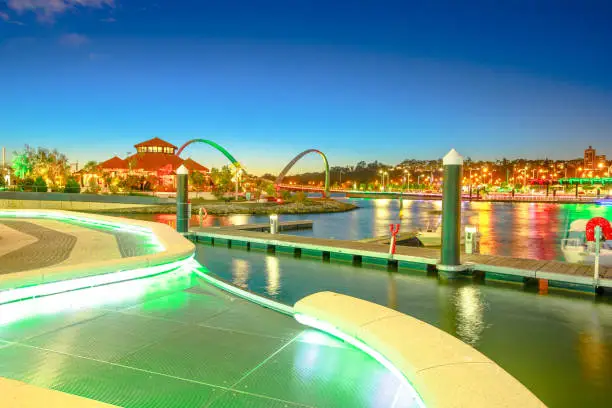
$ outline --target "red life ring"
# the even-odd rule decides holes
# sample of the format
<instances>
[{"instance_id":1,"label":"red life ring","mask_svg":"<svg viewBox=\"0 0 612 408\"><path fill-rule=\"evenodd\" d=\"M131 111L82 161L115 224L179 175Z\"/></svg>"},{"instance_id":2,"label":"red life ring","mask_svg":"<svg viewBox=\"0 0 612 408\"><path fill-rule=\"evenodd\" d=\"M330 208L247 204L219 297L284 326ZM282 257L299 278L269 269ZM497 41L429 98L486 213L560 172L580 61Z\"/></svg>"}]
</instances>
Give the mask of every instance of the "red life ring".
<instances>
[{"instance_id":1,"label":"red life ring","mask_svg":"<svg viewBox=\"0 0 612 408\"><path fill-rule=\"evenodd\" d=\"M595 217L588 221L586 228L586 237L587 241L591 242L595 241L595 227L600 225L605 240L612 240L612 226L609 221L602 217Z\"/></svg>"}]
</instances>

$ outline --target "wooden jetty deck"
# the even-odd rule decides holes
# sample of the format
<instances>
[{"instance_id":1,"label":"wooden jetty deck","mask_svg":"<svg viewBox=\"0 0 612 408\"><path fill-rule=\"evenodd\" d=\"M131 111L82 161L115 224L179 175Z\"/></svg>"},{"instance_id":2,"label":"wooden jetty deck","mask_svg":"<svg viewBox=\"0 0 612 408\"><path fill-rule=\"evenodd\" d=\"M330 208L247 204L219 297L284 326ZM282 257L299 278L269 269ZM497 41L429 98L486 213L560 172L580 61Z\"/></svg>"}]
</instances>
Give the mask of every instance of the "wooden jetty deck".
<instances>
[{"instance_id":1,"label":"wooden jetty deck","mask_svg":"<svg viewBox=\"0 0 612 408\"><path fill-rule=\"evenodd\" d=\"M310 220L297 220L293 221L280 221L278 224L278 230L281 231L302 230L307 229L312 229L314 221ZM250 231L269 232L270 228L270 223L254 223L252 224L248 224L219 227L225 230L226 229L236 230L243 231Z\"/></svg>"},{"instance_id":2,"label":"wooden jetty deck","mask_svg":"<svg viewBox=\"0 0 612 408\"><path fill-rule=\"evenodd\" d=\"M399 245L405 242L407 242L415 239L418 231L415 230L399 233L396 238L396 243ZM356 242L368 243L372 243L383 244L389 245L391 239L389 235L384 235L386 236L382 236L362 239Z\"/></svg>"},{"instance_id":3,"label":"wooden jetty deck","mask_svg":"<svg viewBox=\"0 0 612 408\"><path fill-rule=\"evenodd\" d=\"M393 267L431 271L435 271L439 261L440 249L402 246L398 246L394 256L390 258L388 245L372 242L365 242L329 239L279 234L272 235L268 233L239 229L232 227L204 228L196 227L191 229L191 234L196 240L210 243L287 253L291 253L336 261L381 265L385 265ZM595 284L593 274L593 266L556 261L538 260L476 254L462 254L462 262L468 266L468 273L482 276L486 279L505 280L525 283L535 280L545 280L553 286L579 290L594 291L596 287L612 288L612 267L600 267L600 280Z\"/></svg>"}]
</instances>

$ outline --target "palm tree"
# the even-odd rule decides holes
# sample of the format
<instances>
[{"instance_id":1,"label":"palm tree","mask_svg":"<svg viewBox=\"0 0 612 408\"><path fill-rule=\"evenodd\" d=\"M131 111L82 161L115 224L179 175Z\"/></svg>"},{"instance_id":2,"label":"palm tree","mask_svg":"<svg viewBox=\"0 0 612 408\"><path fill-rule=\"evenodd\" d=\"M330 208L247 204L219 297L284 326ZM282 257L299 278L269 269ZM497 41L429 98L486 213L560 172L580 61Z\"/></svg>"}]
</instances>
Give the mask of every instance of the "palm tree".
<instances>
[{"instance_id":1,"label":"palm tree","mask_svg":"<svg viewBox=\"0 0 612 408\"><path fill-rule=\"evenodd\" d=\"M29 159L28 155L25 153L20 153L14 152L12 163L12 167L14 172L17 177L22 179L32 172L32 164Z\"/></svg>"}]
</instances>

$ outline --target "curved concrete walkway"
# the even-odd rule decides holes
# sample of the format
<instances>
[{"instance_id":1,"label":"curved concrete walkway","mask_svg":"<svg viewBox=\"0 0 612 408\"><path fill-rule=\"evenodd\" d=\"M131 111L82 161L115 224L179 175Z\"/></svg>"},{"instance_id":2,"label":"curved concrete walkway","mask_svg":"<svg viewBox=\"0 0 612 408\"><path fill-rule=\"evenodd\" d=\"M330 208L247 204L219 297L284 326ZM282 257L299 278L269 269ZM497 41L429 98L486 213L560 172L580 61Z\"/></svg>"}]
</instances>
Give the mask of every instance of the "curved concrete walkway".
<instances>
[{"instance_id":1,"label":"curved concrete walkway","mask_svg":"<svg viewBox=\"0 0 612 408\"><path fill-rule=\"evenodd\" d=\"M414 407L410 391L401 386L399 380L384 367L358 350L325 334L302 326L289 317L227 294L190 275L183 274L170 278L164 276L20 302L19 312L39 301L38 311L46 311L53 304L54 314L34 313L0 326L0 376L123 407L162 407L166 408L235 407L289 408L298 407ZM87 301L99 297L100 303L74 309L70 307L79 299ZM12 305L0 306L0 315L8 313ZM144 294L134 299L131 294L141 290ZM0 406L6 405L0 394Z\"/></svg>"}]
</instances>

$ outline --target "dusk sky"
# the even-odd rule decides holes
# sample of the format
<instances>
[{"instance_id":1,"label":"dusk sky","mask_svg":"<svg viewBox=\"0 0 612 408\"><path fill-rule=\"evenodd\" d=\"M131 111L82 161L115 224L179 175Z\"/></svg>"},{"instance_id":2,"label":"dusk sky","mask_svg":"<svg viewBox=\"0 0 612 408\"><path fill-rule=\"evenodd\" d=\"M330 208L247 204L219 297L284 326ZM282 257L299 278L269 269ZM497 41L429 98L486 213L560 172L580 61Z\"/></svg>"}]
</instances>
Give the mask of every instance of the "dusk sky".
<instances>
[{"instance_id":1,"label":"dusk sky","mask_svg":"<svg viewBox=\"0 0 612 408\"><path fill-rule=\"evenodd\" d=\"M278 172L296 154L309 147L325 151L332 166L379 160L392 165L406 158L431 159L442 157L451 147L474 159L528 157L575 158L589 145L612 157L612 0L351 1L285 0L152 1L132 0L0 0L0 144L10 152L26 144L59 148L74 161L101 160L134 151L133 144L157 136L179 145L195 137L211 139L226 147L251 173ZM192 145L185 154L210 167L225 164L224 156L204 145ZM304 161L299 170L311 170L319 165L316 157Z\"/></svg>"}]
</instances>

